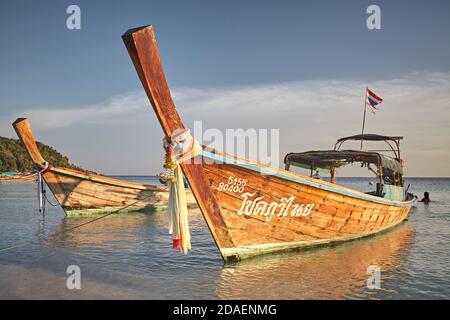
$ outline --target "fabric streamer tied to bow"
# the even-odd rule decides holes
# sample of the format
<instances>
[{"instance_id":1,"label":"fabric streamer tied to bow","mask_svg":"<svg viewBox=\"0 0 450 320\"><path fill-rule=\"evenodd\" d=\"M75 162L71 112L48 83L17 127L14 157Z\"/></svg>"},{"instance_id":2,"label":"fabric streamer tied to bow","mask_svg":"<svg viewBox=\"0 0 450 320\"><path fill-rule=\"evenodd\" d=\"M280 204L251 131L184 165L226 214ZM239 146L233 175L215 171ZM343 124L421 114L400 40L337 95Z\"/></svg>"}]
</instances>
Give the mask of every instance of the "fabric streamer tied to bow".
<instances>
[{"instance_id":1,"label":"fabric streamer tied to bow","mask_svg":"<svg viewBox=\"0 0 450 320\"><path fill-rule=\"evenodd\" d=\"M167 183L169 188L169 200L168 204L169 226L169 234L172 234L173 246L174 249L179 247L182 252L186 254L191 249L189 223L188 210L187 206L183 172L182 172L180 164L189 159L193 158L200 153L202 148L198 142L192 137L189 129L176 130L168 141L165 137L163 141L166 153L165 157L164 170L160 175L161 179Z\"/></svg>"}]
</instances>

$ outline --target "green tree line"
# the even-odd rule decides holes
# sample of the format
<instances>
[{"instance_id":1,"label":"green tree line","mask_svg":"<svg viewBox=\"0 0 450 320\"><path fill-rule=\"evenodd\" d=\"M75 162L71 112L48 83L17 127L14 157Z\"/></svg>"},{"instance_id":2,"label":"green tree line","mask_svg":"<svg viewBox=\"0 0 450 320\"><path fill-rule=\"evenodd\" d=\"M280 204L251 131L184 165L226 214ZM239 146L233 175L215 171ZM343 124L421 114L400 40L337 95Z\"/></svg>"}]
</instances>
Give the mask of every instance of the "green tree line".
<instances>
[{"instance_id":1,"label":"green tree line","mask_svg":"<svg viewBox=\"0 0 450 320\"><path fill-rule=\"evenodd\" d=\"M27 153L20 140L7 138L0 136L0 172L8 171L25 172L33 171L33 163ZM68 157L61 154L52 147L39 142L36 143L44 159L53 165L58 166L75 169L80 169L80 168L70 163Z\"/></svg>"}]
</instances>

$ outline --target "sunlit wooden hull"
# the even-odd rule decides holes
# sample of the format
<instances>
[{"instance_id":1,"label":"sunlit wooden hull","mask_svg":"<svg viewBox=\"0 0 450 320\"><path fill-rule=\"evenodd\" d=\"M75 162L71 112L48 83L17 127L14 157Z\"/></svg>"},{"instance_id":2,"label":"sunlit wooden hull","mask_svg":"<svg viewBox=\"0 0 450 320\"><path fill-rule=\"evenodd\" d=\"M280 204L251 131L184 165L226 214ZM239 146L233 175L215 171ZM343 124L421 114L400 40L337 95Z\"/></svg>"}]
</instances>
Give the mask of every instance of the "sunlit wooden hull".
<instances>
[{"instance_id":1,"label":"sunlit wooden hull","mask_svg":"<svg viewBox=\"0 0 450 320\"><path fill-rule=\"evenodd\" d=\"M167 186L162 186L148 185L116 179L81 171L58 167L54 167L50 164L47 170L42 170L43 178L58 202L67 214L105 213L116 212L141 211L152 211L166 208L168 201L169 194ZM38 149L33 136L28 119L20 118L15 121L13 125L18 135L30 157L38 168L44 168L46 163ZM187 189L187 198L188 206L196 206L195 199L190 191Z\"/></svg>"},{"instance_id":2,"label":"sunlit wooden hull","mask_svg":"<svg viewBox=\"0 0 450 320\"><path fill-rule=\"evenodd\" d=\"M294 249L309 246L326 244L368 236L395 226L406 218L414 201L399 202L369 195L353 190L279 169L266 166L204 149L194 163L185 163L181 165L216 243L225 261L238 260L265 253ZM128 30L122 37L144 88L165 134L168 138L177 130L185 128L176 109L163 70L154 32L151 26ZM273 174L268 175L261 172L269 169L274 170Z\"/></svg>"},{"instance_id":3,"label":"sunlit wooden hull","mask_svg":"<svg viewBox=\"0 0 450 320\"><path fill-rule=\"evenodd\" d=\"M136 183L63 168L55 167L46 172L43 177L60 205L65 211L68 214L105 213L114 212L145 211L152 211L166 209L169 194L166 186L155 186ZM187 197L188 203L191 207L195 205L195 200L191 192L187 191Z\"/></svg>"},{"instance_id":4,"label":"sunlit wooden hull","mask_svg":"<svg viewBox=\"0 0 450 320\"><path fill-rule=\"evenodd\" d=\"M414 201L400 202L372 196L354 190L289 172L281 169L270 175L260 173L262 167L243 160L237 160L229 156L223 156L225 164L203 164L204 171L220 210L220 218L224 223L233 246L219 248L225 260L244 259L255 255L316 245L326 244L368 236L388 229L403 221L407 216ZM220 158L208 152L204 152L202 156L212 159Z\"/></svg>"}]
</instances>

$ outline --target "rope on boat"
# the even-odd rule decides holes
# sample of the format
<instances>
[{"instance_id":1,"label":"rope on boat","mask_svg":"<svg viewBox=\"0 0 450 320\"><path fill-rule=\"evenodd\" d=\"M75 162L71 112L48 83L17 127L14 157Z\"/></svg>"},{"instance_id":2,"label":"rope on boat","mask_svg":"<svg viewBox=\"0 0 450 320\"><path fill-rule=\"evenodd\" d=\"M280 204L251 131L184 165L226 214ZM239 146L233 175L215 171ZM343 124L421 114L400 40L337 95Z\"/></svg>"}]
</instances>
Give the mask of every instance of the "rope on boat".
<instances>
[{"instance_id":1,"label":"rope on boat","mask_svg":"<svg viewBox=\"0 0 450 320\"><path fill-rule=\"evenodd\" d=\"M60 205L57 203L52 203L48 198L45 192L45 199L47 202L48 203L52 206L54 207L58 207Z\"/></svg>"},{"instance_id":2,"label":"rope on boat","mask_svg":"<svg viewBox=\"0 0 450 320\"><path fill-rule=\"evenodd\" d=\"M95 218L86 222L74 226L68 229L62 230L53 234L51 237L55 237L59 235L64 232L69 232L89 224L93 223L109 216L113 214L116 214L125 209L139 202L141 202L151 198L154 195L149 195L149 196L122 207L116 210L100 216L100 217ZM38 241L40 239L37 239L30 241L13 245L3 248L0 249L0 253L3 252L8 251L13 249L30 245ZM49 237L44 237L45 240L51 240L51 238Z\"/></svg>"},{"instance_id":3,"label":"rope on boat","mask_svg":"<svg viewBox=\"0 0 450 320\"><path fill-rule=\"evenodd\" d=\"M48 200L46 194L45 182L43 178L43 175L51 169L51 167L48 162L45 162L43 168L37 172L37 179L36 177L37 187L38 202L39 212L45 213L45 206L46 200L51 204Z\"/></svg>"}]
</instances>

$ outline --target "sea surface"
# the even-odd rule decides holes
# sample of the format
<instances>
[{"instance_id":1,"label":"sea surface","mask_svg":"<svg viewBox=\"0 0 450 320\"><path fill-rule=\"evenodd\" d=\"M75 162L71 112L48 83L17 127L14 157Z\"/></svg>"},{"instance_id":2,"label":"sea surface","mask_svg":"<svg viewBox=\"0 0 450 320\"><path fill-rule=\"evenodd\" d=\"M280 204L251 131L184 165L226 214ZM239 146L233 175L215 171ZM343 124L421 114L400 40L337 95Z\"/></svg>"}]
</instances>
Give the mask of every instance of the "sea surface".
<instances>
[{"instance_id":1,"label":"sea surface","mask_svg":"<svg viewBox=\"0 0 450 320\"><path fill-rule=\"evenodd\" d=\"M99 216L66 217L61 207L48 205L45 216L37 211L36 183L0 184L0 299L256 299L448 299L450 295L450 178L411 178L406 181L411 184L410 191L420 196L428 190L432 201L429 205L419 203L413 208L408 220L392 230L380 235L335 246L258 257L236 264L224 265L199 209L190 210L192 251L185 255L171 248L171 238L167 231L167 216L165 212L116 214L94 221ZM77 265L81 272L81 289L69 290L66 285L68 276L67 267ZM369 191L369 180L364 178L341 178L337 183ZM367 283L370 276L367 272L368 266L377 266L380 270L380 288L368 288ZM147 183L156 183L153 177L120 177L125 179Z\"/></svg>"}]
</instances>

